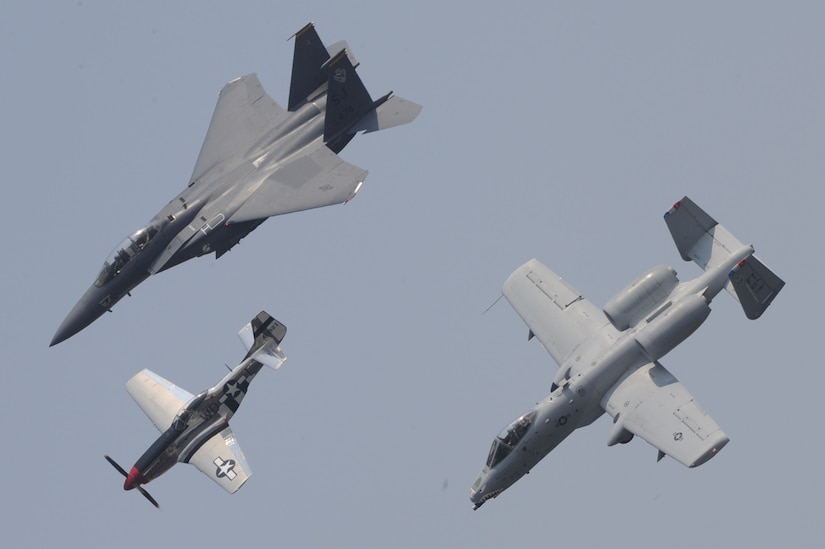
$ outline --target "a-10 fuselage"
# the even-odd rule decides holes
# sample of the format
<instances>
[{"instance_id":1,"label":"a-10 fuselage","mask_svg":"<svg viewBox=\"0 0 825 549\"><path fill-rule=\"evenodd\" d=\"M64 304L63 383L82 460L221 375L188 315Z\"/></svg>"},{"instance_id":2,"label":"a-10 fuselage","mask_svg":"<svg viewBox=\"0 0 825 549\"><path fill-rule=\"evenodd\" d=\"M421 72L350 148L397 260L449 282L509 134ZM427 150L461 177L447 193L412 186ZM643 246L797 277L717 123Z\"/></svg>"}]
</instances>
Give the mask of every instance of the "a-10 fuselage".
<instances>
[{"instance_id":1,"label":"a-10 fuselage","mask_svg":"<svg viewBox=\"0 0 825 549\"><path fill-rule=\"evenodd\" d=\"M136 462L128 474L124 483L124 490L130 490L139 485L145 484L158 477L179 462L187 463L203 444L227 427L228 421L237 409L250 383L263 366L257 361L249 357L234 369L214 387L193 397L177 415L169 426ZM243 377L243 382L238 382Z\"/></svg>"},{"instance_id":2,"label":"a-10 fuselage","mask_svg":"<svg viewBox=\"0 0 825 549\"><path fill-rule=\"evenodd\" d=\"M471 487L470 498L476 508L502 492L527 473L574 430L592 423L604 413L603 400L606 394L625 373L657 361L687 338L703 323L710 313L709 303L725 286L730 270L754 252L752 246L745 246L731 255L723 264L693 280L680 284L642 321L624 330L617 329L604 312L587 301L581 304L589 308L582 312L592 318L604 319L603 325L560 366L557 388L534 408L511 423L493 442L485 466ZM627 442L632 435L616 428L607 443ZM714 453L708 452L691 465L698 465L711 458ZM720 449L728 440L721 432L715 449Z\"/></svg>"}]
</instances>

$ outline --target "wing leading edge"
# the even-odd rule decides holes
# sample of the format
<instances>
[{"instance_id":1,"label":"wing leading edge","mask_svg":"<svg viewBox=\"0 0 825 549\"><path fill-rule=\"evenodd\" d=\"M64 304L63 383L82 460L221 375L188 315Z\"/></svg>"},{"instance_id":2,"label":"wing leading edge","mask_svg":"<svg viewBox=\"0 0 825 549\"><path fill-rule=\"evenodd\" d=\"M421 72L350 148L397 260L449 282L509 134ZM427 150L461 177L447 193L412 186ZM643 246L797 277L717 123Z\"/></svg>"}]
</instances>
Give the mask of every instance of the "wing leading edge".
<instances>
[{"instance_id":1,"label":"wing leading edge","mask_svg":"<svg viewBox=\"0 0 825 549\"><path fill-rule=\"evenodd\" d=\"M191 177L190 182L195 182L212 167L219 163L247 150L281 122L286 119L288 113L266 94L256 74L250 74L228 82L221 91L205 138Z\"/></svg>"},{"instance_id":2,"label":"wing leading edge","mask_svg":"<svg viewBox=\"0 0 825 549\"><path fill-rule=\"evenodd\" d=\"M230 427L226 425L222 430L211 437L186 461L196 467L228 492L233 494L246 482L251 475L251 470L243 452Z\"/></svg>"},{"instance_id":3,"label":"wing leading edge","mask_svg":"<svg viewBox=\"0 0 825 549\"><path fill-rule=\"evenodd\" d=\"M559 365L563 364L567 357L585 340L609 322L603 312L586 299L574 288L538 260L532 259L514 271L505 282L502 292L505 297L528 326L531 334L536 336L548 352Z\"/></svg>"},{"instance_id":4,"label":"wing leading edge","mask_svg":"<svg viewBox=\"0 0 825 549\"><path fill-rule=\"evenodd\" d=\"M129 380L126 385L126 390L159 430L164 431L169 428L173 420L182 407L191 399L193 395L150 370L144 369Z\"/></svg>"},{"instance_id":5,"label":"wing leading edge","mask_svg":"<svg viewBox=\"0 0 825 549\"><path fill-rule=\"evenodd\" d=\"M622 377L605 396L601 403L604 410L614 418L614 434L623 429L640 437L658 449L661 455L667 454L688 467L695 467L707 461L726 445L729 440L723 431L674 376L659 363L650 363Z\"/></svg>"}]
</instances>

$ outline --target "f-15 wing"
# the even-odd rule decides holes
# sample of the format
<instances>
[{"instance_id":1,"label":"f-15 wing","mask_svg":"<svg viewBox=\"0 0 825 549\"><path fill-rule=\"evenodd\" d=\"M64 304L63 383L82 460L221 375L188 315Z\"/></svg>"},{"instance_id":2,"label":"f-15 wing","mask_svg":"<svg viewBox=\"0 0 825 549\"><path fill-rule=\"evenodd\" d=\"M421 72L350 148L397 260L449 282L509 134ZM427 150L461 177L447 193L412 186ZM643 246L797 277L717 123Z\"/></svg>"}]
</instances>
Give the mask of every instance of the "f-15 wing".
<instances>
[{"instance_id":1,"label":"f-15 wing","mask_svg":"<svg viewBox=\"0 0 825 549\"><path fill-rule=\"evenodd\" d=\"M536 336L548 352L559 365L563 364L567 357L585 340L609 322L604 313L590 302L584 299L578 291L536 259L532 259L520 267L509 276L503 287L503 294L530 329L530 337Z\"/></svg>"},{"instance_id":2,"label":"f-15 wing","mask_svg":"<svg viewBox=\"0 0 825 549\"><path fill-rule=\"evenodd\" d=\"M204 141L191 177L190 182L195 182L213 166L247 150L288 116L287 112L265 93L256 74L250 74L228 82L221 91Z\"/></svg>"},{"instance_id":3,"label":"f-15 wing","mask_svg":"<svg viewBox=\"0 0 825 549\"><path fill-rule=\"evenodd\" d=\"M715 455L729 440L717 424L693 398L679 381L659 363L650 363L622 377L605 396L601 404L604 410L614 418L614 430L610 441L615 442L622 428L640 437L658 449L660 459L665 453L690 468L700 465Z\"/></svg>"},{"instance_id":4,"label":"f-15 wing","mask_svg":"<svg viewBox=\"0 0 825 549\"><path fill-rule=\"evenodd\" d=\"M224 423L225 427L209 439L190 457L181 455L180 460L192 464L227 491L234 494L252 474L245 456L230 427Z\"/></svg>"},{"instance_id":5,"label":"f-15 wing","mask_svg":"<svg viewBox=\"0 0 825 549\"><path fill-rule=\"evenodd\" d=\"M318 149L307 155L301 156L285 164L270 175L250 197L229 219L229 223L237 223L262 219L277 215L346 202L355 195L369 172L346 162L325 146L321 145Z\"/></svg>"},{"instance_id":6,"label":"f-15 wing","mask_svg":"<svg viewBox=\"0 0 825 549\"><path fill-rule=\"evenodd\" d=\"M129 380L126 385L126 389L135 401L161 432L169 428L173 420L182 407L191 399L193 395L150 370L144 369Z\"/></svg>"}]
</instances>

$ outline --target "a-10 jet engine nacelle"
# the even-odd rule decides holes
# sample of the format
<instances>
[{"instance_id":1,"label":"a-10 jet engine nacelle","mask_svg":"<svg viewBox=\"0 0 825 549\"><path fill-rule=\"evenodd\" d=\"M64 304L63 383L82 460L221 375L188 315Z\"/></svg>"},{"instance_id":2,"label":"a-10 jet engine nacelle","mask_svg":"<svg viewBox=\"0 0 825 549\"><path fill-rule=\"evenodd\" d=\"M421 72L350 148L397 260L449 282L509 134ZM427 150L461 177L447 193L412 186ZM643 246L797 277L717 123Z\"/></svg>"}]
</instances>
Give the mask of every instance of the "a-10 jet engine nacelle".
<instances>
[{"instance_id":1,"label":"a-10 jet engine nacelle","mask_svg":"<svg viewBox=\"0 0 825 549\"><path fill-rule=\"evenodd\" d=\"M645 273L611 299L602 310L617 330L623 331L635 325L660 306L676 287L679 283L675 270L668 266L658 266Z\"/></svg>"},{"instance_id":2,"label":"a-10 jet engine nacelle","mask_svg":"<svg viewBox=\"0 0 825 549\"><path fill-rule=\"evenodd\" d=\"M658 313L645 324L639 328L635 338L650 361L657 361L668 353L695 332L710 314L710 308L704 296L700 294L689 294L677 298L675 302L666 304Z\"/></svg>"}]
</instances>

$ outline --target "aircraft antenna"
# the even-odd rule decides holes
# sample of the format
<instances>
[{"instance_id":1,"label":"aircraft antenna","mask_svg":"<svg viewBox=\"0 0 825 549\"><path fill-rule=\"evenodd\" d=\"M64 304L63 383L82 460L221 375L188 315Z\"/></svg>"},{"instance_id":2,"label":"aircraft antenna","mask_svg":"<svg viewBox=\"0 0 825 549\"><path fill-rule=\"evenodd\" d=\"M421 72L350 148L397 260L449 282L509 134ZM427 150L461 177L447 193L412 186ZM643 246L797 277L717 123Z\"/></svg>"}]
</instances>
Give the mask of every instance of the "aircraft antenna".
<instances>
[{"instance_id":1,"label":"aircraft antenna","mask_svg":"<svg viewBox=\"0 0 825 549\"><path fill-rule=\"evenodd\" d=\"M503 294L500 294L498 298L481 314L483 315L487 313L491 308L497 304L499 300L503 297Z\"/></svg>"}]
</instances>

